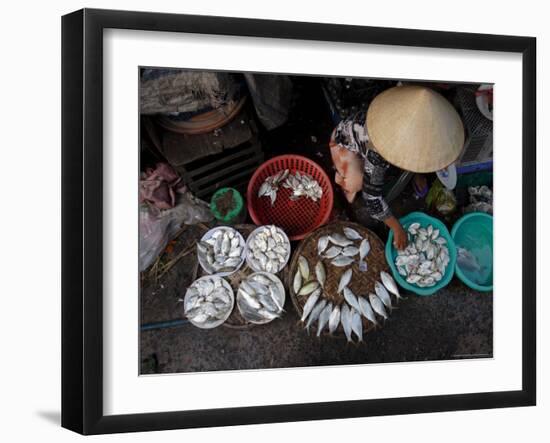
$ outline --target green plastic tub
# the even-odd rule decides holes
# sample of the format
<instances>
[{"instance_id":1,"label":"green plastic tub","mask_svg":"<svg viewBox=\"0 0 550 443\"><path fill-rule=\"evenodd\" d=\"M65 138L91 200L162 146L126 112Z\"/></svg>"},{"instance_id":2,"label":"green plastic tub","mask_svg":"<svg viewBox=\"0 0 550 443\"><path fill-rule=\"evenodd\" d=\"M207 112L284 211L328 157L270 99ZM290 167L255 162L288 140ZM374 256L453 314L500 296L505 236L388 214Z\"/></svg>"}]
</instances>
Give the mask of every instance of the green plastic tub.
<instances>
[{"instance_id":1,"label":"green plastic tub","mask_svg":"<svg viewBox=\"0 0 550 443\"><path fill-rule=\"evenodd\" d=\"M393 245L393 231L390 231L386 245L385 250L386 259L391 269L394 278L399 285L405 289L422 296L427 296L432 295L449 284L454 274L456 265L457 251L451 235L443 222L422 212L412 212L399 220L406 231L411 223L418 222L422 227L426 227L431 224L435 228L439 229L441 235L447 240L447 244L449 251L449 256L450 260L442 279L433 286L429 287L420 287L414 284L408 283L399 273L395 264L395 258L398 252Z\"/></svg>"},{"instance_id":2,"label":"green plastic tub","mask_svg":"<svg viewBox=\"0 0 550 443\"><path fill-rule=\"evenodd\" d=\"M471 268L467 267L461 268L459 261L457 260L455 272L459 279L469 287L475 290L484 292L493 290L493 216L480 212L474 212L464 216L457 221L451 230L451 234L457 249L462 247L470 252L476 258L476 264L475 268Z\"/></svg>"},{"instance_id":3,"label":"green plastic tub","mask_svg":"<svg viewBox=\"0 0 550 443\"><path fill-rule=\"evenodd\" d=\"M241 223L246 216L243 197L236 189L228 187L223 187L216 191L213 195L210 202L210 208L212 213L216 219L224 224L232 224Z\"/></svg>"}]
</instances>

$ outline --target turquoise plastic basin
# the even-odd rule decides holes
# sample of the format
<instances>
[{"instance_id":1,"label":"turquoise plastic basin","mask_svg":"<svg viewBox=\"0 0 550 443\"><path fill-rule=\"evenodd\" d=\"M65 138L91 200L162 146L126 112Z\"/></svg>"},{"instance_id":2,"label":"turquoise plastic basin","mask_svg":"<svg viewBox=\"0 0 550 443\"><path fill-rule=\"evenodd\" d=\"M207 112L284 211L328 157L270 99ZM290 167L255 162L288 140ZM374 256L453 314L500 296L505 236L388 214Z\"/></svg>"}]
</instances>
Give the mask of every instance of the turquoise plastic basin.
<instances>
[{"instance_id":1,"label":"turquoise plastic basin","mask_svg":"<svg viewBox=\"0 0 550 443\"><path fill-rule=\"evenodd\" d=\"M469 251L476 259L479 269L469 269L467 268L461 269L457 260L456 267L456 274L461 281L471 288L478 291L492 291L493 287L493 217L485 213L475 212L466 215L459 219L452 228L451 233L455 244L457 248L462 247Z\"/></svg>"},{"instance_id":2,"label":"turquoise plastic basin","mask_svg":"<svg viewBox=\"0 0 550 443\"><path fill-rule=\"evenodd\" d=\"M408 283L399 273L395 264L395 259L398 252L393 245L393 231L390 231L385 250L386 259L391 269L394 278L400 286L419 295L425 296L432 295L447 285L451 280L455 271L457 253L455 245L451 235L445 225L441 221L422 212L413 212L399 220L406 231L411 223L418 222L422 227L426 227L431 224L435 228L439 229L440 233L447 241L447 245L449 249L449 256L450 260L442 279L433 286L421 288L415 284Z\"/></svg>"}]
</instances>

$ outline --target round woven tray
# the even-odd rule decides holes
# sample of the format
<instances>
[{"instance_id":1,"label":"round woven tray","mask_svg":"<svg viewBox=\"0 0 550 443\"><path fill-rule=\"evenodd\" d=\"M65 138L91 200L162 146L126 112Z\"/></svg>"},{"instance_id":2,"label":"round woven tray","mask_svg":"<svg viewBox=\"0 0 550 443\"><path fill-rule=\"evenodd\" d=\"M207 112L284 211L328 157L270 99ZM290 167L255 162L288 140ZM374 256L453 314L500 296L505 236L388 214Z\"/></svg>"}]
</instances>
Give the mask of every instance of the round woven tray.
<instances>
[{"instance_id":1,"label":"round woven tray","mask_svg":"<svg viewBox=\"0 0 550 443\"><path fill-rule=\"evenodd\" d=\"M233 329L248 329L256 325L245 320L241 315L236 302L234 308L229 318L222 324L222 326ZM240 269L236 272L228 276L224 277L230 284L233 289L235 296L242 280L255 272L249 267L245 261ZM252 231L258 227L256 225L248 224L242 224L233 226L246 240ZM196 279L207 274L199 265L197 260L197 263L194 274L194 279ZM276 274L282 282L286 282L286 274L284 270Z\"/></svg>"},{"instance_id":2,"label":"round woven tray","mask_svg":"<svg viewBox=\"0 0 550 443\"><path fill-rule=\"evenodd\" d=\"M317 254L317 242L320 237L337 232L343 234L343 228L347 226L352 228L359 232L363 237L367 237L371 245L371 249L367 257L368 270L362 273L358 267L358 259L352 264L353 274L349 287L355 294L365 296L374 291L374 283L380 279L380 271L388 271L388 265L385 258L384 245L380 238L367 228L355 223L340 221L323 226L310 234L299 244L294 253L288 268L287 283L290 297L299 317L301 317L304 305L307 300L308 296L297 296L293 289L293 278L298 269L298 258L301 254L307 259L310 269L310 274L315 275L315 266L318 260L322 259L326 272L326 281L322 296L334 304L341 305L344 301L343 295L336 293L341 275L350 267L337 267L330 264L330 259L322 258ZM363 335L374 329L375 325L362 316L363 324ZM339 337L343 336L343 329L341 323L333 336ZM322 334L330 337L327 331ZM317 321L312 325L316 328ZM360 241L355 241L356 247Z\"/></svg>"}]
</instances>

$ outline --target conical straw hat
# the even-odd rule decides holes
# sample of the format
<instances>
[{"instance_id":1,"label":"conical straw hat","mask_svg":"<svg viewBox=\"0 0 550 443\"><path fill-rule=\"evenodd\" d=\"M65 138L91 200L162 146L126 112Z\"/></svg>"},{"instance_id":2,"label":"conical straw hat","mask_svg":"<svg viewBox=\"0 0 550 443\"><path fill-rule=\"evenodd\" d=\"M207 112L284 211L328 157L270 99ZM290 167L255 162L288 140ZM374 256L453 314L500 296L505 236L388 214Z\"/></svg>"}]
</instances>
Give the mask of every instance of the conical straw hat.
<instances>
[{"instance_id":1,"label":"conical straw hat","mask_svg":"<svg viewBox=\"0 0 550 443\"><path fill-rule=\"evenodd\" d=\"M429 88L418 86L403 86L390 88L377 96L368 109L366 122L369 138L376 151L388 162L404 170L415 172L434 172L448 166L456 160L462 151L464 143L464 128L460 117L451 104L442 96Z\"/></svg>"}]
</instances>

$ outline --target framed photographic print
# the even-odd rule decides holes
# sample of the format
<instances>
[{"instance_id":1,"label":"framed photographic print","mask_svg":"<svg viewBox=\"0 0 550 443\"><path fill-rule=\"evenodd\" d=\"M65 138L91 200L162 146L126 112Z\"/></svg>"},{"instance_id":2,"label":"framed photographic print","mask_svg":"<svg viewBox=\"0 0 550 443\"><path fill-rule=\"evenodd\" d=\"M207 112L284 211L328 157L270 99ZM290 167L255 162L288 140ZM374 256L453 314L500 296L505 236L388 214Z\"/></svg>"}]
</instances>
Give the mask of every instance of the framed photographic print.
<instances>
[{"instance_id":1,"label":"framed photographic print","mask_svg":"<svg viewBox=\"0 0 550 443\"><path fill-rule=\"evenodd\" d=\"M536 277L535 38L231 18L84 9L62 17L62 167L63 175L62 426L84 434L93 434L535 405L536 397Z\"/></svg>"}]
</instances>

